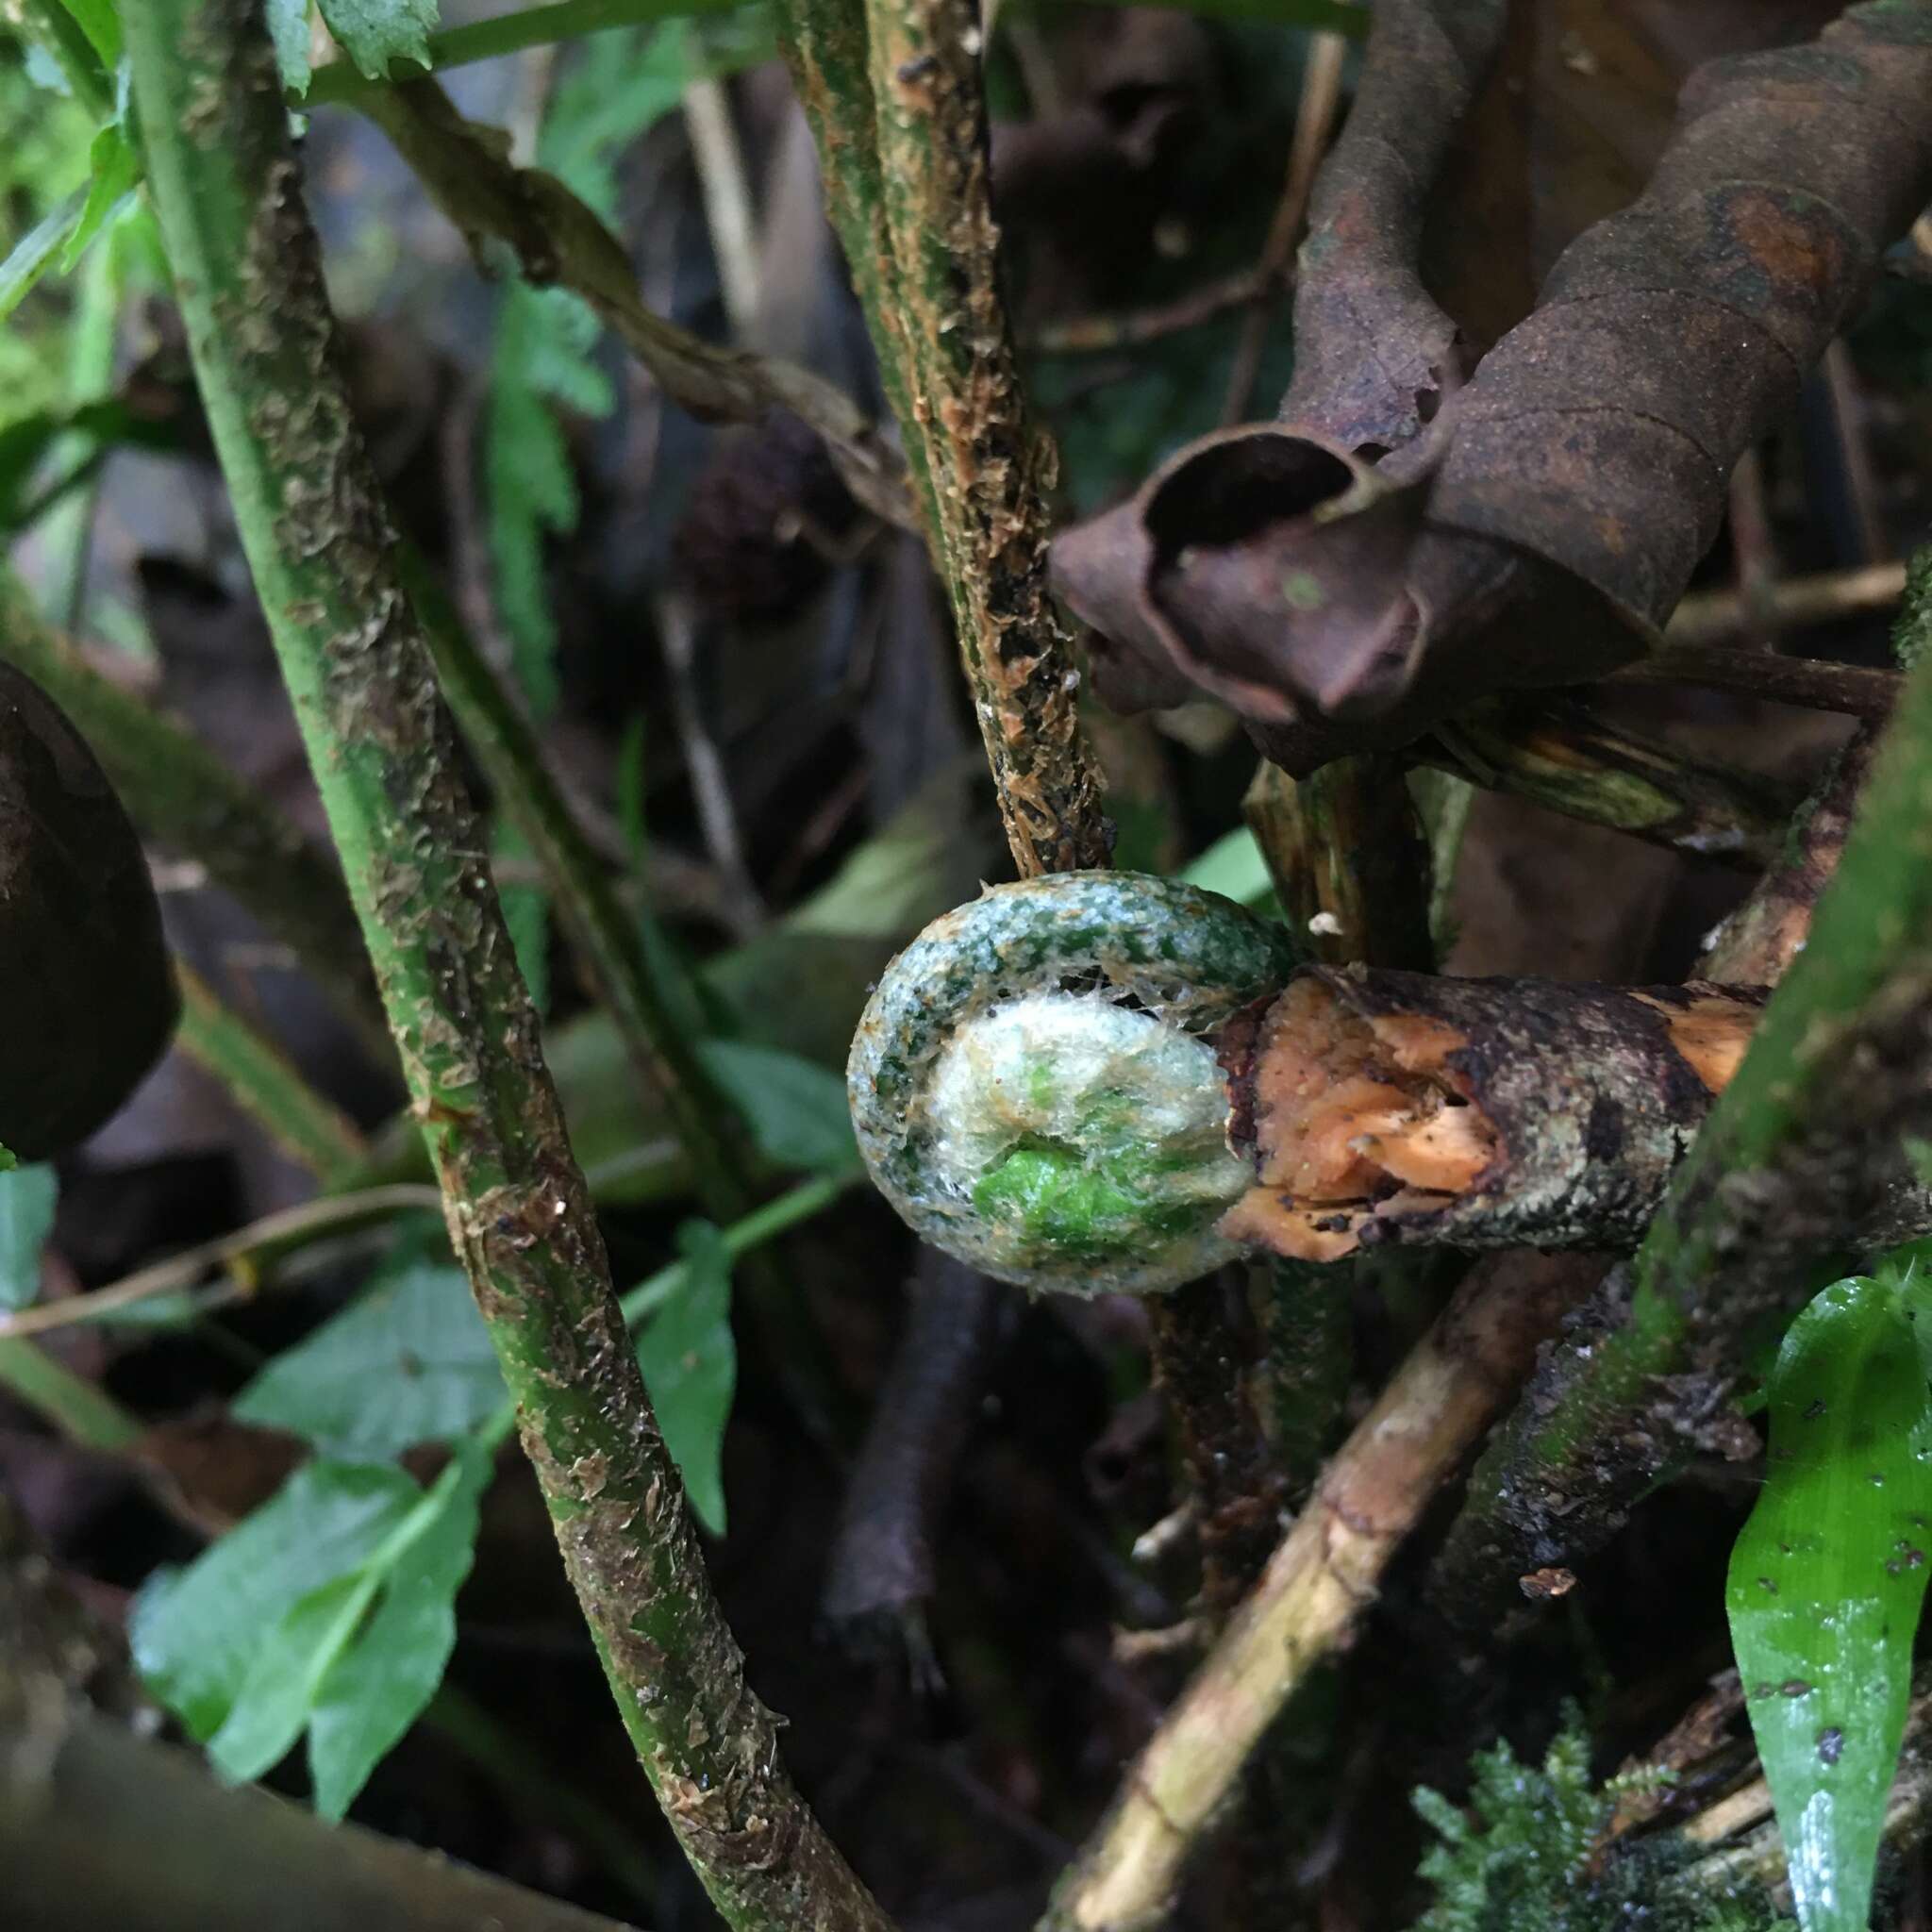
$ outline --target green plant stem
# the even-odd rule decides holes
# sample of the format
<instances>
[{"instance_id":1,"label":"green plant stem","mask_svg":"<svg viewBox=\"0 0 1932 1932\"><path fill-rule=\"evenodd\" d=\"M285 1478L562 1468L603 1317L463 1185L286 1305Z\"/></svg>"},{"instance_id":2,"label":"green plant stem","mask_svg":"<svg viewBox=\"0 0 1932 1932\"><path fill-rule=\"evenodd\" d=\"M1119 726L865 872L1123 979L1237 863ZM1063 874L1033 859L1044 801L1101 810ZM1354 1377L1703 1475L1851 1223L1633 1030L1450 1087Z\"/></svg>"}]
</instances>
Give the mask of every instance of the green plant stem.
<instances>
[{"instance_id":1,"label":"green plant stem","mask_svg":"<svg viewBox=\"0 0 1932 1932\"><path fill-rule=\"evenodd\" d=\"M368 1158L368 1145L353 1123L305 1080L277 1044L243 1017L225 1008L211 987L185 962L175 962L182 1009L175 1044L224 1086L239 1106L262 1126L283 1150L332 1191L350 1185Z\"/></svg>"},{"instance_id":2,"label":"green plant stem","mask_svg":"<svg viewBox=\"0 0 1932 1932\"><path fill-rule=\"evenodd\" d=\"M81 731L144 835L194 859L274 937L291 949L338 1009L385 1059L391 1051L362 939L339 873L330 858L214 755L169 717L107 679L76 648L42 621L18 576L0 564L0 654L35 679Z\"/></svg>"},{"instance_id":3,"label":"green plant stem","mask_svg":"<svg viewBox=\"0 0 1932 1932\"><path fill-rule=\"evenodd\" d=\"M746 0L557 0L557 4L513 8L492 17L431 33L426 40L434 73L479 61L580 38L614 28L682 17L699 17L740 9ZM289 93L288 104L294 109L339 104L359 105L390 81L366 77L349 59L341 57L315 69L306 94ZM413 68L397 78L415 78Z\"/></svg>"},{"instance_id":4,"label":"green plant stem","mask_svg":"<svg viewBox=\"0 0 1932 1932\"><path fill-rule=\"evenodd\" d=\"M119 1453L127 1450L142 1434L141 1425L94 1383L74 1372L35 1342L25 1339L0 1339L0 1386L77 1445L101 1452Z\"/></svg>"},{"instance_id":5,"label":"green plant stem","mask_svg":"<svg viewBox=\"0 0 1932 1932\"><path fill-rule=\"evenodd\" d=\"M427 641L402 583L393 527L339 376L341 364L266 31L249 0L148 0L127 17L130 65L147 148L148 175L216 447L443 1194L449 1227L516 1404L521 1433L627 1734L691 1865L733 1932L885 1927L887 1922L791 1786L780 1761L776 1723L746 1686L741 1657L713 1595L679 1477L659 1435L623 1321L593 1210L541 1056L538 1024L483 861L485 832L459 777Z\"/></svg>"},{"instance_id":6,"label":"green plant stem","mask_svg":"<svg viewBox=\"0 0 1932 1932\"><path fill-rule=\"evenodd\" d=\"M744 1213L751 1199L730 1132L732 1115L656 987L645 954L639 923L625 911L609 878L546 765L536 733L474 640L411 561L408 589L422 613L444 698L500 804L519 828L551 890L555 908L647 1094L668 1116L691 1162L697 1197L708 1215L723 1223Z\"/></svg>"},{"instance_id":7,"label":"green plant stem","mask_svg":"<svg viewBox=\"0 0 1932 1932\"><path fill-rule=\"evenodd\" d=\"M491 18L427 36L432 70L438 72L540 46L570 41L615 27L740 10L747 0L557 0L557 4L514 8ZM1364 30L1360 8L1342 0L1298 0L1286 13L1268 0L1193 0L1191 10L1209 15L1327 27L1359 38ZM342 103L358 105L388 81L367 78L348 59L338 58L315 70L306 95L289 95L289 105L296 109Z\"/></svg>"},{"instance_id":8,"label":"green plant stem","mask_svg":"<svg viewBox=\"0 0 1932 1932\"><path fill-rule=\"evenodd\" d=\"M1906 680L1831 880L1740 1067L1691 1147L1639 1255L1607 1285L1601 1312L1617 1325L1554 1352L1473 1478L1469 1501L1439 1561L1443 1590L1471 1614L1496 1598L1507 1579L1543 1564L1563 1563L1601 1542L1657 1477L1701 1443L1721 1444L1729 1396L1751 1339L1806 1300L1821 1267L1859 1257L1847 1250L1895 1195L1907 1172L1905 1141L1926 1135L1932 1094L1932 663L1922 659ZM1932 608L1932 575L1922 561L1898 629L1905 640L1923 633Z\"/></svg>"},{"instance_id":9,"label":"green plant stem","mask_svg":"<svg viewBox=\"0 0 1932 1932\"><path fill-rule=\"evenodd\" d=\"M1057 458L1027 423L997 270L978 56L979 15L969 0L781 0L781 39L820 152L828 207L874 339L886 396L899 422L935 561L946 588L1014 862L1023 876L1108 862L1096 770L1078 724L1071 653L1046 594L1044 489L1051 484Z\"/></svg>"},{"instance_id":10,"label":"green plant stem","mask_svg":"<svg viewBox=\"0 0 1932 1932\"><path fill-rule=\"evenodd\" d=\"M726 1255L734 1261L756 1251L787 1228L814 1217L834 1200L864 1179L858 1168L842 1174L818 1177L794 1188L721 1231ZM680 1260L660 1269L622 1297L619 1305L625 1324L633 1329L675 1298L689 1280L689 1264ZM507 1405L479 1426L475 1439L482 1449L491 1453L507 1441L518 1424L515 1405Z\"/></svg>"}]
</instances>

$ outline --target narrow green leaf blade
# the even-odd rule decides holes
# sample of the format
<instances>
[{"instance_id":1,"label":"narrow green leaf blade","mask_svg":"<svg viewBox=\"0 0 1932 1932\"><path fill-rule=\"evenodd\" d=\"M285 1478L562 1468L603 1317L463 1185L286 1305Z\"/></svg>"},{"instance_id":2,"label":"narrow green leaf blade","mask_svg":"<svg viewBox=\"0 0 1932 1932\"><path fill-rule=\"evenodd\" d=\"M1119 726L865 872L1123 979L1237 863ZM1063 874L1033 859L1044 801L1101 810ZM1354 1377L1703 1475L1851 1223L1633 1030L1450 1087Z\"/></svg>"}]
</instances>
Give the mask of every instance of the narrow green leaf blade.
<instances>
[{"instance_id":1,"label":"narrow green leaf blade","mask_svg":"<svg viewBox=\"0 0 1932 1932\"><path fill-rule=\"evenodd\" d=\"M66 197L26 233L0 263L0 322L8 319L50 265L81 218L89 201L89 189L82 187Z\"/></svg>"},{"instance_id":2,"label":"narrow green leaf blade","mask_svg":"<svg viewBox=\"0 0 1932 1932\"><path fill-rule=\"evenodd\" d=\"M1907 1707L1911 1653L1932 1551L1932 1442L1927 1427L1927 1385L1911 1332L1890 1284L1857 1277L1826 1287L1793 1322L1779 1356L1770 1393L1770 1447L1765 1486L1732 1555L1726 1596L1732 1636L1759 1751L1785 1840L1794 1903L1806 1932L1865 1932L1876 1854Z\"/></svg>"},{"instance_id":3,"label":"narrow green leaf blade","mask_svg":"<svg viewBox=\"0 0 1932 1932\"><path fill-rule=\"evenodd\" d=\"M140 179L141 166L138 155L118 125L110 124L100 127L90 148L91 177L82 211L63 248L60 262L62 274L71 273L94 239L121 209Z\"/></svg>"},{"instance_id":4,"label":"narrow green leaf blade","mask_svg":"<svg viewBox=\"0 0 1932 1932\"><path fill-rule=\"evenodd\" d=\"M303 1437L326 1454L358 1460L380 1461L422 1441L456 1440L496 1410L505 1400L505 1387L493 1348L460 1270L410 1246L382 1268L358 1298L321 1327L270 1362L236 1398L231 1412L242 1422L282 1428Z\"/></svg>"},{"instance_id":5,"label":"narrow green leaf blade","mask_svg":"<svg viewBox=\"0 0 1932 1932\"><path fill-rule=\"evenodd\" d=\"M183 1572L156 1574L135 1601L128 1626L132 1658L145 1686L200 1742L214 1737L229 1715L268 1635L296 1603L338 1577L356 1573L422 1496L417 1485L400 1468L321 1460L302 1467L272 1499L209 1547Z\"/></svg>"},{"instance_id":6,"label":"narrow green leaf blade","mask_svg":"<svg viewBox=\"0 0 1932 1932\"><path fill-rule=\"evenodd\" d=\"M481 1496L492 1472L487 1455L465 1447L430 1492L435 1514L383 1577L380 1600L366 1626L325 1677L309 1713L308 1753L315 1807L331 1821L342 1818L378 1763L406 1733L435 1694L457 1640L455 1599L473 1564Z\"/></svg>"},{"instance_id":7,"label":"narrow green leaf blade","mask_svg":"<svg viewBox=\"0 0 1932 1932\"><path fill-rule=\"evenodd\" d=\"M122 56L122 33L117 12L111 0L60 0L62 4L90 42L104 70L109 74L117 67Z\"/></svg>"},{"instance_id":8,"label":"narrow green leaf blade","mask_svg":"<svg viewBox=\"0 0 1932 1932\"><path fill-rule=\"evenodd\" d=\"M690 1269L683 1291L646 1326L639 1344L640 1362L668 1452L680 1469L694 1512L707 1528L720 1536L726 1532L726 1514L722 1468L723 1442L735 1391L736 1353L730 1324L731 1259L721 1231L711 1224L692 1221L679 1230L678 1244Z\"/></svg>"},{"instance_id":9,"label":"narrow green leaf blade","mask_svg":"<svg viewBox=\"0 0 1932 1932\"><path fill-rule=\"evenodd\" d=\"M29 1306L39 1293L43 1246L53 1224L58 1188L56 1170L48 1163L11 1167L0 1174L0 1309L14 1310Z\"/></svg>"}]
</instances>

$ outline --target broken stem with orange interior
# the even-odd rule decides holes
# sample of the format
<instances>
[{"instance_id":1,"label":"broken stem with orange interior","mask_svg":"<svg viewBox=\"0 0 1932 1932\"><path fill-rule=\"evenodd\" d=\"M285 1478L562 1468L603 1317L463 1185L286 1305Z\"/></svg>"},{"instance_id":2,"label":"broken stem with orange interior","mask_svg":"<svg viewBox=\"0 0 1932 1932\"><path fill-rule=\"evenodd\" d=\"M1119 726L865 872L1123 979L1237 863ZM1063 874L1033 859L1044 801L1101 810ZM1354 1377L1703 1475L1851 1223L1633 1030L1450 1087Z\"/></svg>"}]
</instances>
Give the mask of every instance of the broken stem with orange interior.
<instances>
[{"instance_id":1,"label":"broken stem with orange interior","mask_svg":"<svg viewBox=\"0 0 1932 1932\"><path fill-rule=\"evenodd\" d=\"M856 1125L874 1180L924 1239L1002 1280L1070 1292L1167 1291L1251 1249L1316 1263L1387 1245L1631 1251L1643 1237L1683 1153L1746 1052L1763 995L1712 985L1631 989L1521 977L1464 980L1395 971L1299 965L1285 934L1215 895L1134 874L1083 873L997 888L936 923L889 968L861 1023L848 1073Z\"/></svg>"},{"instance_id":2,"label":"broken stem with orange interior","mask_svg":"<svg viewBox=\"0 0 1932 1932\"><path fill-rule=\"evenodd\" d=\"M1540 1346L1593 1284L1603 1265L1596 1256L1507 1252L1482 1258L1332 1459L1256 1589L1124 1778L1120 1795L1058 1888L1041 1932L1130 1932L1158 1924L1172 1900L1190 1853L1227 1798L1241 1770L1289 1700L1318 1665L1342 1648L1376 1596L1388 1566L1443 1484L1452 1476L1530 1370ZM1805 941L1811 910L1836 862L1864 765L1852 758L1829 780L1788 854L1729 924L1705 967L1714 984L1775 981Z\"/></svg>"}]
</instances>

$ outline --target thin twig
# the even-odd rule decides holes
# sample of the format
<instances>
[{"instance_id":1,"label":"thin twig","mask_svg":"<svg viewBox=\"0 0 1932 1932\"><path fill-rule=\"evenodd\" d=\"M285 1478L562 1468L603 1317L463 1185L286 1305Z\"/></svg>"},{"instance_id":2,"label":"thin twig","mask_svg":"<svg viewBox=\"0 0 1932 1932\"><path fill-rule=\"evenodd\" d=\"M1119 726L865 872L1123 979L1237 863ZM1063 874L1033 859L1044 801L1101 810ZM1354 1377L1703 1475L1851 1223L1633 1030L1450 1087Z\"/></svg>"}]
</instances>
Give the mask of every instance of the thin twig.
<instances>
[{"instance_id":1,"label":"thin twig","mask_svg":"<svg viewBox=\"0 0 1932 1932\"><path fill-rule=\"evenodd\" d=\"M789 409L820 433L853 494L881 517L910 526L913 518L900 460L851 398L808 369L704 342L644 307L625 247L583 201L549 174L516 168L459 113L434 80L384 88L357 103L383 130L440 208L475 242L486 238L509 246L529 281L568 287L585 299L673 398L700 418L755 422L774 408Z\"/></svg>"},{"instance_id":2,"label":"thin twig","mask_svg":"<svg viewBox=\"0 0 1932 1932\"><path fill-rule=\"evenodd\" d=\"M792 1788L780 1763L776 1724L745 1684L741 1657L713 1595L676 1467L665 1450L624 1323L595 1217L543 1060L539 1027L485 865L484 827L458 771L427 641L396 562L396 535L338 374L342 364L266 32L251 0L148 0L125 23L153 200L176 279L200 390L246 551L381 986L413 1102L439 1174L449 1230L498 1355L530 1459L626 1732L691 1865L733 1932L774 1932L805 1922L836 1932L881 1932L888 1923Z\"/></svg>"},{"instance_id":3,"label":"thin twig","mask_svg":"<svg viewBox=\"0 0 1932 1932\"><path fill-rule=\"evenodd\" d=\"M1073 318L1041 325L1026 334L1026 346L1035 353L1052 355L1101 353L1140 346L1203 325L1232 309L1257 301L1267 285L1264 275L1257 269L1244 269L1219 278L1169 302L1137 310Z\"/></svg>"},{"instance_id":4,"label":"thin twig","mask_svg":"<svg viewBox=\"0 0 1932 1932\"><path fill-rule=\"evenodd\" d=\"M1676 684L1880 722L1890 717L1901 690L1900 675L1888 670L1740 649L1736 646L1673 644L1615 672L1608 681L1614 684Z\"/></svg>"},{"instance_id":5,"label":"thin twig","mask_svg":"<svg viewBox=\"0 0 1932 1932\"><path fill-rule=\"evenodd\" d=\"M0 1389L32 1410L76 1445L108 1454L125 1452L142 1435L142 1425L100 1388L28 1340L0 1337Z\"/></svg>"},{"instance_id":6,"label":"thin twig","mask_svg":"<svg viewBox=\"0 0 1932 1932\"><path fill-rule=\"evenodd\" d=\"M442 1205L438 1190L425 1185L399 1183L352 1193L332 1195L275 1212L229 1234L174 1254L98 1290L29 1307L0 1317L0 1339L21 1338L98 1320L160 1295L193 1287L213 1271L225 1271L249 1283L258 1283L282 1254L413 1213L433 1212Z\"/></svg>"},{"instance_id":7,"label":"thin twig","mask_svg":"<svg viewBox=\"0 0 1932 1932\"><path fill-rule=\"evenodd\" d=\"M748 868L724 764L705 721L696 675L696 617L689 597L668 590L654 599L677 726L706 849L719 875L723 901L737 937L747 939L764 923L768 913Z\"/></svg>"},{"instance_id":8,"label":"thin twig","mask_svg":"<svg viewBox=\"0 0 1932 1932\"><path fill-rule=\"evenodd\" d=\"M1129 1771L1116 1804L1058 1888L1041 1932L1137 1932L1161 1920L1192 1844L1226 1799L1250 1755L1294 1690L1339 1646L1374 1598L1382 1572L1426 1504L1513 1389L1577 1284L1574 1259L1511 1257L1480 1265L1324 1472L1309 1501L1209 1657Z\"/></svg>"},{"instance_id":9,"label":"thin twig","mask_svg":"<svg viewBox=\"0 0 1932 1932\"><path fill-rule=\"evenodd\" d=\"M704 205L720 286L734 341L751 341L760 305L760 276L753 200L741 148L731 114L729 96L724 82L710 75L697 75L686 84L683 104L685 125Z\"/></svg>"},{"instance_id":10,"label":"thin twig","mask_svg":"<svg viewBox=\"0 0 1932 1932\"><path fill-rule=\"evenodd\" d=\"M1664 633L1670 649L1736 641L1759 625L1775 634L1892 608L1906 589L1906 565L1900 562L1890 562L1808 576L1783 579L1766 587L1756 603L1735 591L1699 593L1683 599Z\"/></svg>"},{"instance_id":11,"label":"thin twig","mask_svg":"<svg viewBox=\"0 0 1932 1932\"><path fill-rule=\"evenodd\" d=\"M1257 270L1257 291L1239 335L1220 420L1224 425L1240 423L1248 416L1279 292L1307 217L1313 184L1338 114L1347 42L1341 34L1326 30L1310 36L1286 178Z\"/></svg>"}]
</instances>

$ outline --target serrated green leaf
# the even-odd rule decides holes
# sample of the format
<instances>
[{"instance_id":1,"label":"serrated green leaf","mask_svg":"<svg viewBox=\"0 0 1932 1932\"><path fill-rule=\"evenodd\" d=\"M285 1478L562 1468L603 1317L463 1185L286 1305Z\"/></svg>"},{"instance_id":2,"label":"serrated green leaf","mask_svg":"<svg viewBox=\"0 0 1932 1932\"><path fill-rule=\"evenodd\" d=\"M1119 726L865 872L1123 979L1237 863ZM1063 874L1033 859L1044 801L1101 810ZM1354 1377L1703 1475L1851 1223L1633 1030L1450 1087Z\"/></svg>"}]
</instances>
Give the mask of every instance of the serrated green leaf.
<instances>
[{"instance_id":1,"label":"serrated green leaf","mask_svg":"<svg viewBox=\"0 0 1932 1932\"><path fill-rule=\"evenodd\" d=\"M491 1474L489 1457L465 1447L428 1494L434 1512L382 1578L379 1601L365 1628L324 1677L308 1715L308 1756L315 1809L333 1821L342 1817L382 1757L398 1742L436 1693L456 1641L455 1599L473 1564L481 1497Z\"/></svg>"},{"instance_id":2,"label":"serrated green leaf","mask_svg":"<svg viewBox=\"0 0 1932 1932\"><path fill-rule=\"evenodd\" d=\"M310 53L309 0L266 0L267 22L275 53L279 75L284 89L299 96L307 92L313 74Z\"/></svg>"},{"instance_id":3,"label":"serrated green leaf","mask_svg":"<svg viewBox=\"0 0 1932 1932\"><path fill-rule=\"evenodd\" d=\"M320 0L320 11L330 32L362 74L373 80L388 77L392 62L410 62L427 71L433 64L426 36L438 25L438 0Z\"/></svg>"},{"instance_id":4,"label":"serrated green leaf","mask_svg":"<svg viewBox=\"0 0 1932 1932\"><path fill-rule=\"evenodd\" d=\"M537 164L564 182L608 223L616 217L619 201L615 166L625 148L657 122L678 108L693 71L691 37L684 21L667 20L651 28L633 31L607 50L602 45L572 64L555 92L538 141Z\"/></svg>"},{"instance_id":5,"label":"serrated green leaf","mask_svg":"<svg viewBox=\"0 0 1932 1932\"><path fill-rule=\"evenodd\" d=\"M678 1245L690 1270L681 1291L647 1324L639 1343L639 1359L668 1452L680 1470L692 1508L705 1527L724 1536L727 1524L722 1468L723 1442L735 1391L736 1355L730 1322L731 1258L721 1231L708 1222L691 1222L679 1229Z\"/></svg>"},{"instance_id":6,"label":"serrated green leaf","mask_svg":"<svg viewBox=\"0 0 1932 1932\"><path fill-rule=\"evenodd\" d=\"M1932 1552L1932 1418L1925 1373L1895 1284L1860 1276L1828 1286L1796 1317L1784 1341L1770 1390L1770 1443L1764 1488L1732 1555L1725 1597L1732 1637L1758 1748L1787 1848L1793 1900L1806 1932L1865 1932L1876 1855L1904 1726L1913 1644Z\"/></svg>"},{"instance_id":7,"label":"serrated green leaf","mask_svg":"<svg viewBox=\"0 0 1932 1932\"><path fill-rule=\"evenodd\" d=\"M378 1461L422 1441L456 1440L496 1410L506 1391L494 1352L460 1269L411 1246L383 1267L353 1304L270 1362L232 1403L231 1412L239 1421L290 1430L331 1456Z\"/></svg>"},{"instance_id":8,"label":"serrated green leaf","mask_svg":"<svg viewBox=\"0 0 1932 1932\"><path fill-rule=\"evenodd\" d=\"M844 1079L827 1068L788 1051L737 1041L711 1040L701 1042L698 1051L707 1072L747 1124L760 1154L777 1165L813 1173L848 1168L857 1156Z\"/></svg>"},{"instance_id":9,"label":"serrated green leaf","mask_svg":"<svg viewBox=\"0 0 1932 1932\"><path fill-rule=\"evenodd\" d=\"M58 1174L50 1164L41 1163L25 1166L14 1165L0 1174L0 1310L23 1309L36 1299L40 1287L42 1251L53 1224L58 1194Z\"/></svg>"},{"instance_id":10,"label":"serrated green leaf","mask_svg":"<svg viewBox=\"0 0 1932 1932\"><path fill-rule=\"evenodd\" d=\"M302 1467L272 1498L178 1573L157 1572L136 1598L129 1621L130 1652L142 1682L200 1742L214 1737L227 1719L267 1637L297 1603L336 1579L357 1571L422 1497L407 1473L393 1466L318 1460Z\"/></svg>"},{"instance_id":11,"label":"serrated green leaf","mask_svg":"<svg viewBox=\"0 0 1932 1932\"><path fill-rule=\"evenodd\" d=\"M127 201L141 177L141 164L136 152L118 125L108 124L98 130L90 150L91 176L82 211L63 248L60 262L61 273L71 273L90 245Z\"/></svg>"}]
</instances>

